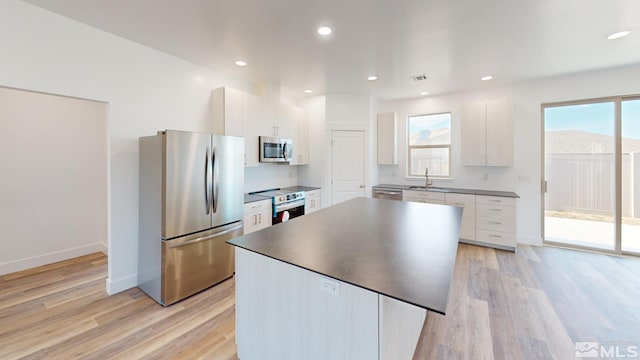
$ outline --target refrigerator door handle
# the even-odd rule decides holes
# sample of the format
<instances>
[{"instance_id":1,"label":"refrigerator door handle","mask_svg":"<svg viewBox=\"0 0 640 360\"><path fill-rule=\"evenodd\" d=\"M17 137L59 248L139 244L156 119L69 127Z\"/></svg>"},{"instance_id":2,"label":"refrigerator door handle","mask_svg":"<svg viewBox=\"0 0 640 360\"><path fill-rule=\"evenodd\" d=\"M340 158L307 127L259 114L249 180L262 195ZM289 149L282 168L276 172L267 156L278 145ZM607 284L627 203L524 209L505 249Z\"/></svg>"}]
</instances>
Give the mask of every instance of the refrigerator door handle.
<instances>
[{"instance_id":1,"label":"refrigerator door handle","mask_svg":"<svg viewBox=\"0 0 640 360\"><path fill-rule=\"evenodd\" d=\"M211 178L211 170L209 158L209 147L206 148L205 159L205 177L204 181L205 193L205 198L206 214L209 215L210 213L210 200Z\"/></svg>"},{"instance_id":2,"label":"refrigerator door handle","mask_svg":"<svg viewBox=\"0 0 640 360\"><path fill-rule=\"evenodd\" d=\"M177 242L167 246L167 248L173 248L185 246L204 241L213 239L236 231L244 227L242 223L239 225L234 227L212 235L209 235L193 239ZM172 240L168 242L173 242Z\"/></svg>"},{"instance_id":3,"label":"refrigerator door handle","mask_svg":"<svg viewBox=\"0 0 640 360\"><path fill-rule=\"evenodd\" d=\"M218 186L219 166L217 156L217 149L214 147L212 150L212 163L213 173L212 196L212 205L213 213L217 213L218 201L218 190L219 192Z\"/></svg>"},{"instance_id":4,"label":"refrigerator door handle","mask_svg":"<svg viewBox=\"0 0 640 360\"><path fill-rule=\"evenodd\" d=\"M288 161L287 156L287 144L286 141L283 145L283 157L285 161Z\"/></svg>"}]
</instances>

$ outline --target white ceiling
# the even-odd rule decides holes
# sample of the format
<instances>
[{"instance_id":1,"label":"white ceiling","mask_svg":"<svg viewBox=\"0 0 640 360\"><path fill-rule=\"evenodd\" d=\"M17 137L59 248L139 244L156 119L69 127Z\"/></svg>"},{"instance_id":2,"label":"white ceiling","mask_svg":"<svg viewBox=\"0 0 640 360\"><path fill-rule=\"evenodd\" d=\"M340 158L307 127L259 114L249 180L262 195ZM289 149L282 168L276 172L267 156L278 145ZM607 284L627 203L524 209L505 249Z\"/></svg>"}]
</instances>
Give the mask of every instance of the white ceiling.
<instances>
[{"instance_id":1,"label":"white ceiling","mask_svg":"<svg viewBox=\"0 0 640 360\"><path fill-rule=\"evenodd\" d=\"M433 95L462 90L482 88L561 74L585 71L640 62L640 0L359 0L24 0L30 3L167 53L210 67L227 74L255 81L267 81L279 84L288 95L304 96L303 89L311 88L316 93L338 93L369 94L382 99L417 97L422 90ZM327 24L334 29L329 39L320 38L315 31L318 26ZM609 34L625 29L633 31L628 37L613 41L605 39ZM409 76L427 73L430 79L416 83ZM243 68L233 65L236 59L244 59L250 64ZM488 73L495 79L484 83L478 79ZM378 74L378 82L366 81L368 74Z\"/></svg>"}]
</instances>

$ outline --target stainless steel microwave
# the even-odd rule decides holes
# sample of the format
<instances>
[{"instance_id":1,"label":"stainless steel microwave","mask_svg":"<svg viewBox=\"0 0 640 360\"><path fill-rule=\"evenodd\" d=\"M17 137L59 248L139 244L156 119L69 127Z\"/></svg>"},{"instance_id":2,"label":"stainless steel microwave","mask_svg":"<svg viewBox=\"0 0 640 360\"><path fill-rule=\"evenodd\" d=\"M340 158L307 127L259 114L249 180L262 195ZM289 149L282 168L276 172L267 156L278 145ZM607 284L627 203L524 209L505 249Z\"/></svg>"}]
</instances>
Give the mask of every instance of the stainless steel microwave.
<instances>
[{"instance_id":1,"label":"stainless steel microwave","mask_svg":"<svg viewBox=\"0 0 640 360\"><path fill-rule=\"evenodd\" d=\"M272 137L266 136L259 136L260 162L270 163L271 162L289 162L292 155L292 140L287 138Z\"/></svg>"}]
</instances>

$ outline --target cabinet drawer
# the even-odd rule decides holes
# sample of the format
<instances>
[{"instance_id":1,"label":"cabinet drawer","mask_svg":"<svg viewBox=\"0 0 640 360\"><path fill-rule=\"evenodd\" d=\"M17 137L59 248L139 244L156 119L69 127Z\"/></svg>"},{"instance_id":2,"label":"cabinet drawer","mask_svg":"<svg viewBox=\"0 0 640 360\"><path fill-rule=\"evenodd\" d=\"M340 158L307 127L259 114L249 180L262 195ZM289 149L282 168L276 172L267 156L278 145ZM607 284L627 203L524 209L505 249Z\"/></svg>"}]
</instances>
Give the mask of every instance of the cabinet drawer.
<instances>
[{"instance_id":1,"label":"cabinet drawer","mask_svg":"<svg viewBox=\"0 0 640 360\"><path fill-rule=\"evenodd\" d=\"M510 206L493 205L481 204L476 204L476 213L477 217L501 218L502 219L511 219L515 220L515 208Z\"/></svg>"},{"instance_id":2,"label":"cabinet drawer","mask_svg":"<svg viewBox=\"0 0 640 360\"><path fill-rule=\"evenodd\" d=\"M495 231L515 234L516 228L516 224L515 219L486 217L478 216L476 219L476 227L479 229L491 231Z\"/></svg>"},{"instance_id":3,"label":"cabinet drawer","mask_svg":"<svg viewBox=\"0 0 640 360\"><path fill-rule=\"evenodd\" d=\"M403 190L403 201L405 197L410 198L424 199L440 201L444 204L445 200L445 194L440 192L421 191L409 190Z\"/></svg>"},{"instance_id":4,"label":"cabinet drawer","mask_svg":"<svg viewBox=\"0 0 640 360\"><path fill-rule=\"evenodd\" d=\"M506 246L516 247L516 243L515 234L505 233L493 231L484 230L476 229L476 241Z\"/></svg>"},{"instance_id":5,"label":"cabinet drawer","mask_svg":"<svg viewBox=\"0 0 640 360\"><path fill-rule=\"evenodd\" d=\"M263 201L258 201L245 204L244 207L244 212L246 213L250 213L262 211L262 210L271 208L272 204L272 200L261 200Z\"/></svg>"},{"instance_id":6,"label":"cabinet drawer","mask_svg":"<svg viewBox=\"0 0 640 360\"><path fill-rule=\"evenodd\" d=\"M467 194L462 194L448 193L445 195L446 203L447 205L465 207L465 212L467 207L471 207L471 206L475 207L476 200L475 199L475 195Z\"/></svg>"},{"instance_id":7,"label":"cabinet drawer","mask_svg":"<svg viewBox=\"0 0 640 360\"><path fill-rule=\"evenodd\" d=\"M506 197L491 196L477 195L476 198L476 203L479 204L496 205L509 206L516 207L516 198Z\"/></svg>"},{"instance_id":8,"label":"cabinet drawer","mask_svg":"<svg viewBox=\"0 0 640 360\"><path fill-rule=\"evenodd\" d=\"M306 191L305 193L305 197L306 199L310 199L319 198L321 194L321 190L313 190L311 191Z\"/></svg>"}]
</instances>

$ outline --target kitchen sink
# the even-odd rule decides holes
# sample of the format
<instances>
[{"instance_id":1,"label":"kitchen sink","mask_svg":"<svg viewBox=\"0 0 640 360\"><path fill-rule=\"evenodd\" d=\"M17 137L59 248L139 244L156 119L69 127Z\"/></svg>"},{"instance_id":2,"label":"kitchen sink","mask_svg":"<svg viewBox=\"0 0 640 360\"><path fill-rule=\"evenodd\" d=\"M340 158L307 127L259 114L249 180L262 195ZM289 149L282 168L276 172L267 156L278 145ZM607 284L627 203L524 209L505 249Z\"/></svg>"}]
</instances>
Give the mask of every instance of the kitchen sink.
<instances>
[{"instance_id":1,"label":"kitchen sink","mask_svg":"<svg viewBox=\"0 0 640 360\"><path fill-rule=\"evenodd\" d=\"M421 186L410 186L410 189L413 190L424 190L438 192L449 192L449 189L447 188L437 187L429 186L431 187Z\"/></svg>"}]
</instances>

